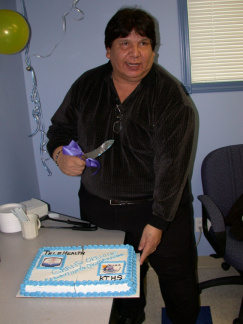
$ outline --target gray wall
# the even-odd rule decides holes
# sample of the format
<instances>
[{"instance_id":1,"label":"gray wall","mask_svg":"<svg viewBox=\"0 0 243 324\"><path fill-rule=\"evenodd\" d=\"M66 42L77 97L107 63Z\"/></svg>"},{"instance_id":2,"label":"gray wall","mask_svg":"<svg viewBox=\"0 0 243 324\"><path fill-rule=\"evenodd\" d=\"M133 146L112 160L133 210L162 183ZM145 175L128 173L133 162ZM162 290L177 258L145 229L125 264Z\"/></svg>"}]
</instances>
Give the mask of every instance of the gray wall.
<instances>
[{"instance_id":1,"label":"gray wall","mask_svg":"<svg viewBox=\"0 0 243 324\"><path fill-rule=\"evenodd\" d=\"M50 118L62 101L65 94L74 80L82 73L88 69L106 62L104 43L104 30L108 20L121 6L137 4L150 12L157 19L159 26L160 47L158 51L158 63L163 66L180 80L181 74L179 32L177 8L177 0L137 0L121 1L108 0L78 1L78 7L86 13L83 21L76 21L77 13L73 12L67 17L67 30L64 38L51 56L43 59L37 58L34 54L47 55L62 38L62 15L69 10L72 1L62 0L44 0L40 1L32 0L25 0L28 16L32 31L32 37L30 51L33 66L36 72L43 113L44 122L47 129L50 124ZM29 115L32 132L35 128L35 123L31 115L33 107L29 99L32 87L31 75L24 69L26 92L21 78L23 73L19 61L19 54L12 57L4 57L6 64L5 78L2 82L4 88L11 100L4 100L7 128L5 136L8 146L1 135L1 143L6 149L5 153L8 157L5 163L6 181L11 179L13 184L16 176L20 176L16 170L17 166L22 168L22 178L29 189L36 180L35 176L34 163L36 164L41 199L50 203L52 210L78 217L79 213L78 199L77 195L80 179L64 176L51 160L48 164L54 175L48 177L46 171L41 164L39 150L40 137L36 136L31 140L25 136L29 133L27 120ZM196 196L202 193L200 170L202 161L206 154L218 147L242 142L243 132L242 124L243 116L242 104L243 100L243 92L228 92L224 93L213 93L193 94L192 98L197 108L198 116L198 140L192 177L192 189L194 197L194 217L201 217L201 207ZM198 255L206 255L213 252L203 236L198 246ZM13 149L10 145L13 136L18 139L18 143ZM33 160L30 141L33 143L35 162ZM15 86L15 92L12 84L16 77L19 84ZM21 185L14 191L21 196ZM16 155L16 150L22 150L22 155ZM22 63L25 68L24 54L22 52ZM8 65L16 65L20 72L16 73L16 67ZM14 99L11 93L18 94ZM34 178L34 182L30 181L30 176ZM10 164L14 162L14 168ZM5 0L5 5L9 2ZM16 2L19 7L20 2Z\"/></svg>"},{"instance_id":2,"label":"gray wall","mask_svg":"<svg viewBox=\"0 0 243 324\"><path fill-rule=\"evenodd\" d=\"M0 204L23 201L34 197L39 198L40 194L35 162L34 157L33 144L32 139L27 137L30 133L30 122L27 106L26 92L21 54L7 55L0 54L0 144L1 153L0 166ZM0 9L6 9L15 10L15 5L14 1L3 0L0 4Z\"/></svg>"}]
</instances>

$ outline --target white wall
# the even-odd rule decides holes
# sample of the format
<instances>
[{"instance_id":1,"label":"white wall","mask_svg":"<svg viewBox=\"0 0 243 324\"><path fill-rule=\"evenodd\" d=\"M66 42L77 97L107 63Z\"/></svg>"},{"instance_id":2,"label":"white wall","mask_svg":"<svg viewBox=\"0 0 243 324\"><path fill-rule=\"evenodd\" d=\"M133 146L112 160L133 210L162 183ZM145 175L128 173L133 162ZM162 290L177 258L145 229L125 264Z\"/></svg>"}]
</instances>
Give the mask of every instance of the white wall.
<instances>
[{"instance_id":1,"label":"white wall","mask_svg":"<svg viewBox=\"0 0 243 324\"><path fill-rule=\"evenodd\" d=\"M0 54L0 144L1 155L0 164L0 205L8 203L12 203L24 201L33 197L39 198L40 194L34 157L33 146L32 139L27 137L30 133L30 122L27 107L26 92L21 54L7 55ZM2 0L0 3L0 9L16 10L14 1Z\"/></svg>"},{"instance_id":2,"label":"white wall","mask_svg":"<svg viewBox=\"0 0 243 324\"><path fill-rule=\"evenodd\" d=\"M65 94L76 78L86 70L106 62L104 43L104 30L109 18L123 5L137 5L150 12L157 20L159 24L160 47L158 53L158 63L163 66L180 80L181 76L179 35L177 0L139 0L135 1L94 0L90 1L79 1L77 5L85 14L85 19L76 22L73 18L77 17L77 12L73 11L66 19L67 27L65 37L52 54L47 58L40 59L35 56L30 57L36 73L38 84L38 89L41 101L44 121L47 130L50 123L50 119L60 104ZM243 116L242 104L243 98L243 92L226 92L228 93L193 94L192 98L198 110L199 124L199 136L192 181L192 189L194 197L194 207L195 217L201 217L201 207L196 197L202 193L200 174L201 163L206 154L212 150L225 145L242 143L243 130L241 123ZM30 54L36 54L47 55L62 38L62 15L69 10L72 1L64 0L45 0L39 1L25 0L28 16L32 31ZM53 173L49 178L46 171L41 164L39 152L39 136L35 136L33 140L35 159L40 190L42 199L50 203L52 210L78 217L79 209L77 193L80 179L64 176L50 159L48 165ZM24 73L29 115L31 115L33 108L29 98L32 87L32 79L28 71ZM212 251L203 237L198 246L199 255L206 255ZM35 122L31 119L31 128L35 130ZM25 65L23 52L23 65Z\"/></svg>"}]
</instances>

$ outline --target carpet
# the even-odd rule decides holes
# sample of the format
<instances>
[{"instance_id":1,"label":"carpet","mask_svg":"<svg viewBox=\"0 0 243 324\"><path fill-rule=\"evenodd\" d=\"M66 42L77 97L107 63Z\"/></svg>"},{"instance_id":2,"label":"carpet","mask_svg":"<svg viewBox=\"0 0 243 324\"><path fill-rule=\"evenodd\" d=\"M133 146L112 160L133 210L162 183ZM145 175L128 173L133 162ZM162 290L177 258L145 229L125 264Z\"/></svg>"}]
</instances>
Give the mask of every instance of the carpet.
<instances>
[{"instance_id":1,"label":"carpet","mask_svg":"<svg viewBox=\"0 0 243 324\"><path fill-rule=\"evenodd\" d=\"M208 306L201 306L200 309L199 315L197 319L196 324L213 324L211 314L210 307ZM167 317L165 308L162 308L162 324L173 324Z\"/></svg>"}]
</instances>

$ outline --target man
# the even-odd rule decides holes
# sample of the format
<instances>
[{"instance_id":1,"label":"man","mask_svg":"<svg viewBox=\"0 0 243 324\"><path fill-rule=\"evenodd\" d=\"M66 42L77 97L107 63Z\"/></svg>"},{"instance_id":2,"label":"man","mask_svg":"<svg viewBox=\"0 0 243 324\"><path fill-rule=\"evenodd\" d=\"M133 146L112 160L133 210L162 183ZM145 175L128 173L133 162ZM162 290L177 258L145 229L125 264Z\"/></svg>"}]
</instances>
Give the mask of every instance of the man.
<instances>
[{"instance_id":1,"label":"man","mask_svg":"<svg viewBox=\"0 0 243 324\"><path fill-rule=\"evenodd\" d=\"M54 115L48 134L48 151L63 173L72 176L82 175L82 182L79 193L81 213L82 218L102 228L125 231L125 243L133 245L136 251L141 253L141 277L140 298L131 298L117 299L116 304L120 315L119 323L142 323L145 318L144 309L146 302L142 283L147 271L147 258L158 275L162 295L165 302L167 314L174 324L193 324L196 320L199 307L195 268L195 254L190 197L187 180L194 130L194 114L190 100L181 87L166 71L154 63L156 40L154 21L151 16L142 10L134 8L125 8L118 11L110 20L105 31L106 55L110 62L85 73L73 84L60 107ZM114 145L98 159L102 166L96 175L92 175L93 170L85 167L85 160L62 154L62 145L68 145L71 140L76 140L84 152L89 152L109 139L115 139Z\"/></svg>"}]
</instances>

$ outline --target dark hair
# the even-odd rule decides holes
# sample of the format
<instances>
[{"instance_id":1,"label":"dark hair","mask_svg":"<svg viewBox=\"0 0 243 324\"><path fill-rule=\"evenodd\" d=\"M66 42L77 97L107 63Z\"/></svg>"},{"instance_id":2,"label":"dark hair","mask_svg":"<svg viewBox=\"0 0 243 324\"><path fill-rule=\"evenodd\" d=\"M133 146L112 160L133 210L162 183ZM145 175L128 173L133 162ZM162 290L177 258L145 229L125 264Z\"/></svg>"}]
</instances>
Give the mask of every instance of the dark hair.
<instances>
[{"instance_id":1,"label":"dark hair","mask_svg":"<svg viewBox=\"0 0 243 324\"><path fill-rule=\"evenodd\" d=\"M156 45L156 41L155 24L153 18L146 12L140 9L134 8L123 8L118 11L110 20L107 25L105 31L105 47L111 48L112 44L114 40L120 37L126 37L130 34L132 30L135 30L139 35L148 37L151 41L152 50L154 50Z\"/></svg>"}]
</instances>

